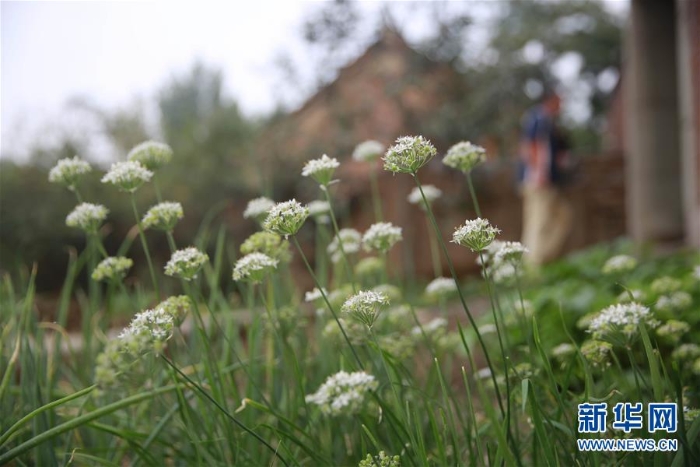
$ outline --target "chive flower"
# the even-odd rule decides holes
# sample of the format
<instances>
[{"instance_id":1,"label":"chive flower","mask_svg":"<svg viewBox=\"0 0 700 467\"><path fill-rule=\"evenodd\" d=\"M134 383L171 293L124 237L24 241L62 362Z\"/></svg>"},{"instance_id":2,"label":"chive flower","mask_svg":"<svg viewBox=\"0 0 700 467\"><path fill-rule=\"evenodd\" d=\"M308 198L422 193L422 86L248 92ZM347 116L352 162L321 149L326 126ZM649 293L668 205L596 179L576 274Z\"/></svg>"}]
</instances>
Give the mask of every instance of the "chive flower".
<instances>
[{"instance_id":1,"label":"chive flower","mask_svg":"<svg viewBox=\"0 0 700 467\"><path fill-rule=\"evenodd\" d=\"M243 217L247 219L251 218L258 221L262 223L267 216L270 209L275 205L274 201L266 197L259 197L249 201L243 213Z\"/></svg>"},{"instance_id":2,"label":"chive flower","mask_svg":"<svg viewBox=\"0 0 700 467\"><path fill-rule=\"evenodd\" d=\"M189 281L196 278L199 271L209 259L208 255L200 251L194 247L188 247L174 252L165 267L165 275L178 277L184 280Z\"/></svg>"},{"instance_id":3,"label":"chive flower","mask_svg":"<svg viewBox=\"0 0 700 467\"><path fill-rule=\"evenodd\" d=\"M357 230L350 228L343 228L339 232L329 244L327 250L331 257L331 261L335 263L341 262L343 250L347 255L359 252L362 240L362 235ZM342 251L340 246L342 243Z\"/></svg>"},{"instance_id":4,"label":"chive flower","mask_svg":"<svg viewBox=\"0 0 700 467\"><path fill-rule=\"evenodd\" d=\"M305 165L302 171L302 176L306 177L310 177L317 181L322 187L327 187L331 182L335 169L339 167L339 162L334 158L329 158L325 153L321 158L308 161Z\"/></svg>"},{"instance_id":5,"label":"chive flower","mask_svg":"<svg viewBox=\"0 0 700 467\"><path fill-rule=\"evenodd\" d=\"M326 201L316 200L306 204L309 211L309 215L319 224L328 224L330 221L330 216L331 208L330 204Z\"/></svg>"},{"instance_id":6,"label":"chive flower","mask_svg":"<svg viewBox=\"0 0 700 467\"><path fill-rule=\"evenodd\" d=\"M79 180L84 175L90 172L92 169L89 163L76 156L73 158L68 158L60 159L54 167L50 170L48 180L52 183L58 183L66 186L69 190L74 191Z\"/></svg>"},{"instance_id":7,"label":"chive flower","mask_svg":"<svg viewBox=\"0 0 700 467\"><path fill-rule=\"evenodd\" d=\"M294 199L293 200L275 204L270 210L263 224L265 230L281 235L287 238L291 235L295 235L299 230L309 215L309 210Z\"/></svg>"},{"instance_id":8,"label":"chive flower","mask_svg":"<svg viewBox=\"0 0 700 467\"><path fill-rule=\"evenodd\" d=\"M457 292L457 284L453 278L440 277L433 280L426 286L425 293L428 297L439 299L445 299Z\"/></svg>"},{"instance_id":9,"label":"chive flower","mask_svg":"<svg viewBox=\"0 0 700 467\"><path fill-rule=\"evenodd\" d=\"M253 252L243 257L236 262L233 271L233 281L246 281L254 283L259 283L278 266L278 261L263 253Z\"/></svg>"},{"instance_id":10,"label":"chive flower","mask_svg":"<svg viewBox=\"0 0 700 467\"><path fill-rule=\"evenodd\" d=\"M474 220L466 220L465 225L456 229L453 235L453 242L462 246L470 248L474 252L481 252L491 244L500 230L490 225L487 219L478 218Z\"/></svg>"},{"instance_id":11,"label":"chive flower","mask_svg":"<svg viewBox=\"0 0 700 467\"><path fill-rule=\"evenodd\" d=\"M150 181L154 173L146 168L139 162L135 161L126 161L112 164L111 168L101 179L102 183L109 183L114 185L122 191L126 192L133 193L144 183Z\"/></svg>"},{"instance_id":12,"label":"chive flower","mask_svg":"<svg viewBox=\"0 0 700 467\"><path fill-rule=\"evenodd\" d=\"M314 393L306 396L306 402L319 406L322 413L332 416L345 415L353 415L360 411L363 406L366 394L377 389L378 383L373 376L363 371L359 372L348 373L343 370L329 377L319 389Z\"/></svg>"},{"instance_id":13,"label":"chive flower","mask_svg":"<svg viewBox=\"0 0 700 467\"><path fill-rule=\"evenodd\" d=\"M389 299L384 293L372 291L361 291L346 300L342 306L341 311L350 315L368 327L371 328L376 320L380 310L389 304Z\"/></svg>"},{"instance_id":14,"label":"chive flower","mask_svg":"<svg viewBox=\"0 0 700 467\"><path fill-rule=\"evenodd\" d=\"M377 160L384 153L385 149L384 145L377 141L373 140L367 140L357 145L354 150L352 156L354 160L366 162L372 162Z\"/></svg>"},{"instance_id":15,"label":"chive flower","mask_svg":"<svg viewBox=\"0 0 700 467\"><path fill-rule=\"evenodd\" d=\"M120 281L125 277L129 270L133 265L133 261L132 259L120 256L118 257L110 257L106 258L99 263L94 270L91 276L93 280L98 281L108 280L111 281Z\"/></svg>"},{"instance_id":16,"label":"chive flower","mask_svg":"<svg viewBox=\"0 0 700 467\"><path fill-rule=\"evenodd\" d=\"M182 219L184 216L182 205L178 202L162 202L148 209L142 220L143 229L155 229L170 232L173 230L178 221Z\"/></svg>"},{"instance_id":17,"label":"chive flower","mask_svg":"<svg viewBox=\"0 0 700 467\"><path fill-rule=\"evenodd\" d=\"M423 185L422 190L429 205L442 196L442 191L433 185ZM407 197L407 199L410 203L419 205L421 208L425 209L425 204L419 188L418 187L414 187Z\"/></svg>"},{"instance_id":18,"label":"chive flower","mask_svg":"<svg viewBox=\"0 0 700 467\"><path fill-rule=\"evenodd\" d=\"M649 308L635 302L610 305L593 317L588 327L588 332L591 333L595 340L604 340L615 344L626 345L632 342L638 334L640 324L645 323L651 327L655 327L655 322L652 318Z\"/></svg>"},{"instance_id":19,"label":"chive flower","mask_svg":"<svg viewBox=\"0 0 700 467\"><path fill-rule=\"evenodd\" d=\"M139 162L148 170L153 171L170 162L173 155L173 150L166 144L153 141L146 141L134 147L127 155L127 160Z\"/></svg>"},{"instance_id":20,"label":"chive flower","mask_svg":"<svg viewBox=\"0 0 700 467\"><path fill-rule=\"evenodd\" d=\"M637 265L637 261L634 257L627 255L617 255L608 259L602 267L601 272L606 275L617 275L626 273L632 271Z\"/></svg>"},{"instance_id":21,"label":"chive flower","mask_svg":"<svg viewBox=\"0 0 700 467\"><path fill-rule=\"evenodd\" d=\"M68 227L79 228L88 233L96 233L100 226L105 220L109 211L107 208L101 205L83 202L74 208L74 209L66 218L66 224Z\"/></svg>"},{"instance_id":22,"label":"chive flower","mask_svg":"<svg viewBox=\"0 0 700 467\"><path fill-rule=\"evenodd\" d=\"M394 145L389 148L383 158L385 170L395 173L403 173L414 174L434 157L437 152L434 146L428 140L421 136L404 136L397 139Z\"/></svg>"},{"instance_id":23,"label":"chive flower","mask_svg":"<svg viewBox=\"0 0 700 467\"><path fill-rule=\"evenodd\" d=\"M449 167L459 170L466 174L470 172L474 167L485 161L486 157L485 149L481 146L475 145L470 142L463 141L456 144L451 147L443 159L443 163Z\"/></svg>"},{"instance_id":24,"label":"chive flower","mask_svg":"<svg viewBox=\"0 0 700 467\"><path fill-rule=\"evenodd\" d=\"M291 260L291 253L289 250L289 242L276 233L264 231L260 231L253 234L246 239L240 246L240 252L245 255L257 252L262 253L274 259L285 263Z\"/></svg>"},{"instance_id":25,"label":"chive flower","mask_svg":"<svg viewBox=\"0 0 700 467\"><path fill-rule=\"evenodd\" d=\"M362 243L365 251L369 251L376 250L385 253L400 240L402 240L402 228L387 222L380 222L372 225L370 227L365 233L362 238Z\"/></svg>"}]
</instances>

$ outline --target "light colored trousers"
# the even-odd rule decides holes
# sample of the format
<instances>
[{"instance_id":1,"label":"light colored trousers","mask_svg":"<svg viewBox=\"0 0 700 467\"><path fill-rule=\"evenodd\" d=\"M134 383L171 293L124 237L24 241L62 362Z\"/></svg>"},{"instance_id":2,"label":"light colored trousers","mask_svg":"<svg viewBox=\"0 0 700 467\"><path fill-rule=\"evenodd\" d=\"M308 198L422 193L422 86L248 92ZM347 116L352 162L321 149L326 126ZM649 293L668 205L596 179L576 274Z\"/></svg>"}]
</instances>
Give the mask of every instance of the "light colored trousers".
<instances>
[{"instance_id":1,"label":"light colored trousers","mask_svg":"<svg viewBox=\"0 0 700 467\"><path fill-rule=\"evenodd\" d=\"M524 257L530 264L539 265L557 258L561 252L572 229L573 221L573 209L569 202L557 188L552 186L538 187L526 184L523 188L523 227L522 242L530 251Z\"/></svg>"}]
</instances>

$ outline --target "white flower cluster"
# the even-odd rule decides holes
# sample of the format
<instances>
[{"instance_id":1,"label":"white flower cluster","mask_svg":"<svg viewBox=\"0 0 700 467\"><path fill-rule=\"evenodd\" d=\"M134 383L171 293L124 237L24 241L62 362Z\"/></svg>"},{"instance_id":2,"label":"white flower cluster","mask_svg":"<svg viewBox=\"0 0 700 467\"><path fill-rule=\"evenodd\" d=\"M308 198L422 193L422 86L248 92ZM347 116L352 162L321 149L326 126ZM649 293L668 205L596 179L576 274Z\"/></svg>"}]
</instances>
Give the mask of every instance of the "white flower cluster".
<instances>
[{"instance_id":1,"label":"white flower cluster","mask_svg":"<svg viewBox=\"0 0 700 467\"><path fill-rule=\"evenodd\" d=\"M324 187L330 184L335 170L340 165L336 158L330 158L325 154L319 159L314 159L307 162L303 168L302 172L302 176L306 177L310 177L317 181L320 185Z\"/></svg>"},{"instance_id":2,"label":"white flower cluster","mask_svg":"<svg viewBox=\"0 0 700 467\"><path fill-rule=\"evenodd\" d=\"M483 162L486 158L485 148L465 141L456 144L451 147L444 158L443 163L448 166L459 170L465 173L465 174L469 172L477 165Z\"/></svg>"},{"instance_id":3,"label":"white flower cluster","mask_svg":"<svg viewBox=\"0 0 700 467\"><path fill-rule=\"evenodd\" d=\"M376 160L383 154L385 149L384 145L376 141L372 140L368 140L361 143L356 146L351 157L355 160L360 161L371 162Z\"/></svg>"},{"instance_id":4,"label":"white flower cluster","mask_svg":"<svg viewBox=\"0 0 700 467\"><path fill-rule=\"evenodd\" d=\"M289 242L274 232L260 231L254 233L243 242L240 247L241 253L245 255L256 252L263 253L272 258L281 262L288 262L291 258L291 254L289 250Z\"/></svg>"},{"instance_id":5,"label":"white flower cluster","mask_svg":"<svg viewBox=\"0 0 700 467\"><path fill-rule=\"evenodd\" d=\"M71 190L74 190L80 178L92 170L90 164L76 156L73 158L65 158L58 161L56 165L50 170L48 180L52 183L59 183L67 187Z\"/></svg>"},{"instance_id":6,"label":"white flower cluster","mask_svg":"<svg viewBox=\"0 0 700 467\"><path fill-rule=\"evenodd\" d=\"M330 204L326 201L316 200L306 204L309 211L309 215L319 224L328 224L330 221L330 215L331 208Z\"/></svg>"},{"instance_id":7,"label":"white flower cluster","mask_svg":"<svg viewBox=\"0 0 700 467\"><path fill-rule=\"evenodd\" d=\"M303 206L293 198L292 200L275 204L269 211L266 219L263 224L264 229L283 236L286 238L291 235L295 235L301 227L309 215L309 211L307 207Z\"/></svg>"},{"instance_id":8,"label":"white flower cluster","mask_svg":"<svg viewBox=\"0 0 700 467\"><path fill-rule=\"evenodd\" d=\"M630 342L637 335L640 323L645 323L651 327L655 327L655 323L649 309L640 304L632 301L631 303L610 305L595 315L589 324L588 330L592 335L594 339L612 341L612 343L621 343L619 339L619 334L621 334L627 339L621 342Z\"/></svg>"},{"instance_id":9,"label":"white flower cluster","mask_svg":"<svg viewBox=\"0 0 700 467\"><path fill-rule=\"evenodd\" d=\"M334 375L330 376L318 390L314 393L306 396L306 402L318 405L324 414L333 416L344 415L351 415L357 413L362 407L366 394L370 391L374 391L378 386L376 379L371 375L364 372L358 372L348 373L344 371L340 371Z\"/></svg>"},{"instance_id":10,"label":"white flower cluster","mask_svg":"<svg viewBox=\"0 0 700 467\"><path fill-rule=\"evenodd\" d=\"M423 185L422 188L425 198L429 204L440 198L442 195L442 191L433 185ZM407 197L407 199L410 203L419 205L423 208L425 208L425 204L423 200L420 189L418 187L414 187Z\"/></svg>"},{"instance_id":11,"label":"white flower cluster","mask_svg":"<svg viewBox=\"0 0 700 467\"><path fill-rule=\"evenodd\" d=\"M520 262L525 253L530 251L519 242L509 241L504 241L499 244L499 248L495 251L494 260L497 263L510 263L516 265Z\"/></svg>"},{"instance_id":12,"label":"white flower cluster","mask_svg":"<svg viewBox=\"0 0 700 467\"><path fill-rule=\"evenodd\" d=\"M275 205L274 201L266 197L259 197L249 201L243 213L243 217L247 219L251 218L261 222L266 218L270 209Z\"/></svg>"},{"instance_id":13,"label":"white flower cluster","mask_svg":"<svg viewBox=\"0 0 700 467\"><path fill-rule=\"evenodd\" d=\"M192 303L188 296L178 296L169 298L159 304L153 309L140 312L134 317L129 326L122 331L117 339L109 340L102 354L97 355L95 373L95 382L102 389L117 384L120 374L134 370L133 364L141 357L152 352L159 356L164 349L167 341L171 338L175 326L179 324L192 307Z\"/></svg>"},{"instance_id":14,"label":"white flower cluster","mask_svg":"<svg viewBox=\"0 0 700 467\"><path fill-rule=\"evenodd\" d=\"M677 291L669 294L660 296L657 301L655 307L658 311L669 312L681 311L686 309L692 305L692 296L688 293L684 291Z\"/></svg>"},{"instance_id":15,"label":"white flower cluster","mask_svg":"<svg viewBox=\"0 0 700 467\"><path fill-rule=\"evenodd\" d=\"M457 291L457 284L453 278L440 277L431 281L426 287L425 291L426 295L430 297L439 299L446 298L450 296Z\"/></svg>"},{"instance_id":16,"label":"white flower cluster","mask_svg":"<svg viewBox=\"0 0 700 467\"><path fill-rule=\"evenodd\" d=\"M678 360L682 361L687 360L692 360L700 357L700 348L697 344L691 343L685 343L677 347L672 353L672 357L674 360Z\"/></svg>"},{"instance_id":17,"label":"white flower cluster","mask_svg":"<svg viewBox=\"0 0 700 467\"><path fill-rule=\"evenodd\" d=\"M156 229L166 231L172 231L177 222L184 217L184 213L182 205L178 202L162 202L148 209L142 220L142 225L144 229Z\"/></svg>"},{"instance_id":18,"label":"white flower cluster","mask_svg":"<svg viewBox=\"0 0 700 467\"><path fill-rule=\"evenodd\" d=\"M112 164L111 168L101 179L102 183L109 183L114 185L123 191L133 193L144 183L150 181L154 173L146 168L139 162L135 161L126 161Z\"/></svg>"},{"instance_id":19,"label":"white flower cluster","mask_svg":"<svg viewBox=\"0 0 700 467\"><path fill-rule=\"evenodd\" d=\"M175 325L179 325L184 319L187 314L191 312L193 305L192 299L186 295L182 295L178 296L172 296L161 302L157 307L162 309L173 318Z\"/></svg>"},{"instance_id":20,"label":"white flower cluster","mask_svg":"<svg viewBox=\"0 0 700 467\"><path fill-rule=\"evenodd\" d=\"M313 302L322 298L324 294L325 295L328 296L328 291L324 288L318 289L320 288L315 287L314 289L305 293L305 302Z\"/></svg>"},{"instance_id":21,"label":"white flower cluster","mask_svg":"<svg viewBox=\"0 0 700 467\"><path fill-rule=\"evenodd\" d=\"M79 228L89 233L95 233L107 216L110 211L102 205L93 204L84 202L75 207L73 211L66 217L66 224L68 227Z\"/></svg>"},{"instance_id":22,"label":"white flower cluster","mask_svg":"<svg viewBox=\"0 0 700 467\"><path fill-rule=\"evenodd\" d=\"M500 230L490 225L487 219L478 218L473 220L467 220L464 225L456 229L453 235L453 242L462 246L468 247L475 252L482 251L491 244Z\"/></svg>"},{"instance_id":23,"label":"white flower cluster","mask_svg":"<svg viewBox=\"0 0 700 467\"><path fill-rule=\"evenodd\" d=\"M172 159L173 151L167 144L151 141L146 141L136 146L128 153L127 158L130 161L135 161L140 163L147 169L153 171L166 164Z\"/></svg>"},{"instance_id":24,"label":"white flower cluster","mask_svg":"<svg viewBox=\"0 0 700 467\"><path fill-rule=\"evenodd\" d=\"M128 327L124 329L118 337L121 341L122 346L132 354L143 354L153 351L158 355L164 347L165 343L172 335L174 324L174 318L163 307L150 310L146 310L137 314Z\"/></svg>"},{"instance_id":25,"label":"white flower cluster","mask_svg":"<svg viewBox=\"0 0 700 467\"><path fill-rule=\"evenodd\" d=\"M616 255L607 260L601 270L604 275L617 275L626 273L632 271L637 265L637 261L634 257L627 255Z\"/></svg>"},{"instance_id":26,"label":"white flower cluster","mask_svg":"<svg viewBox=\"0 0 700 467\"><path fill-rule=\"evenodd\" d=\"M655 294L660 295L665 294L669 294L677 291L681 289L682 285L681 281L675 278L668 276L664 276L654 280L651 285L651 291Z\"/></svg>"},{"instance_id":27,"label":"white flower cluster","mask_svg":"<svg viewBox=\"0 0 700 467\"><path fill-rule=\"evenodd\" d=\"M700 281L700 265L698 265L694 267L692 275L696 280Z\"/></svg>"},{"instance_id":28,"label":"white flower cluster","mask_svg":"<svg viewBox=\"0 0 700 467\"><path fill-rule=\"evenodd\" d=\"M553 348L551 351L551 355L555 358L559 360L565 360L574 355L576 351L576 349L574 345L570 343L561 343Z\"/></svg>"},{"instance_id":29,"label":"white flower cluster","mask_svg":"<svg viewBox=\"0 0 700 467\"><path fill-rule=\"evenodd\" d=\"M337 263L342 260L342 254L343 250L347 254L351 254L359 252L360 250L362 239L362 235L357 230L350 228L343 228L339 232L329 244L327 248L327 252L331 257L332 262ZM342 252L341 249L341 243L342 245Z\"/></svg>"},{"instance_id":30,"label":"white flower cluster","mask_svg":"<svg viewBox=\"0 0 700 467\"><path fill-rule=\"evenodd\" d=\"M677 343L683 335L690 331L690 326L687 322L671 319L665 323L657 328L656 331L657 335L665 339L674 343Z\"/></svg>"},{"instance_id":31,"label":"white flower cluster","mask_svg":"<svg viewBox=\"0 0 700 467\"><path fill-rule=\"evenodd\" d=\"M437 152L434 146L428 140L421 136L404 136L397 139L394 145L389 148L383 158L385 170L395 173L403 173L414 174L434 157Z\"/></svg>"},{"instance_id":32,"label":"white flower cluster","mask_svg":"<svg viewBox=\"0 0 700 467\"><path fill-rule=\"evenodd\" d=\"M366 251L376 250L385 253L394 245L399 241L402 240L402 228L387 222L381 222L371 225L370 228L363 234L362 243L365 250Z\"/></svg>"},{"instance_id":33,"label":"white flower cluster","mask_svg":"<svg viewBox=\"0 0 700 467\"><path fill-rule=\"evenodd\" d=\"M609 357L613 347L611 343L600 340L587 340L581 346L580 351L583 356L594 368L607 367L611 364Z\"/></svg>"},{"instance_id":34,"label":"white flower cluster","mask_svg":"<svg viewBox=\"0 0 700 467\"><path fill-rule=\"evenodd\" d=\"M422 326L416 326L411 329L411 334L415 336L419 336L424 333L429 337L437 332L446 330L448 323L446 319L442 318L435 318L426 324Z\"/></svg>"},{"instance_id":35,"label":"white flower cluster","mask_svg":"<svg viewBox=\"0 0 700 467\"><path fill-rule=\"evenodd\" d=\"M233 271L233 280L238 281L249 281L255 283L261 282L264 277L277 267L278 261L263 253L257 252L253 252L238 260L235 265Z\"/></svg>"},{"instance_id":36,"label":"white flower cluster","mask_svg":"<svg viewBox=\"0 0 700 467\"><path fill-rule=\"evenodd\" d=\"M370 328L371 328L376 320L380 310L389 304L389 300L385 293L373 291L360 291L346 300L342 306L341 311L350 315Z\"/></svg>"},{"instance_id":37,"label":"white flower cluster","mask_svg":"<svg viewBox=\"0 0 700 467\"><path fill-rule=\"evenodd\" d=\"M387 455L384 451L379 451L378 455L373 456L369 453L358 465L358 467L401 467L400 456L396 455L392 456Z\"/></svg>"},{"instance_id":38,"label":"white flower cluster","mask_svg":"<svg viewBox=\"0 0 700 467\"><path fill-rule=\"evenodd\" d=\"M485 267L482 273L486 278L487 274L495 283L509 283L514 280L518 271L517 266L523 254L528 250L518 242L507 242L495 240L482 251L483 259L483 265L481 257L477 258L477 263Z\"/></svg>"},{"instance_id":39,"label":"white flower cluster","mask_svg":"<svg viewBox=\"0 0 700 467\"><path fill-rule=\"evenodd\" d=\"M360 259L355 266L355 273L358 277L363 278L375 278L382 274L384 267L384 261L380 258L373 256Z\"/></svg>"},{"instance_id":40,"label":"white flower cluster","mask_svg":"<svg viewBox=\"0 0 700 467\"><path fill-rule=\"evenodd\" d=\"M199 271L209 259L208 255L200 251L194 247L189 247L174 252L165 267L165 274L171 276L176 276L188 281L196 278Z\"/></svg>"},{"instance_id":41,"label":"white flower cluster","mask_svg":"<svg viewBox=\"0 0 700 467\"><path fill-rule=\"evenodd\" d=\"M119 281L125 277L128 271L133 265L133 261L132 259L120 256L118 257L110 257L106 258L99 263L94 270L91 276L93 280L100 281L104 280Z\"/></svg>"}]
</instances>

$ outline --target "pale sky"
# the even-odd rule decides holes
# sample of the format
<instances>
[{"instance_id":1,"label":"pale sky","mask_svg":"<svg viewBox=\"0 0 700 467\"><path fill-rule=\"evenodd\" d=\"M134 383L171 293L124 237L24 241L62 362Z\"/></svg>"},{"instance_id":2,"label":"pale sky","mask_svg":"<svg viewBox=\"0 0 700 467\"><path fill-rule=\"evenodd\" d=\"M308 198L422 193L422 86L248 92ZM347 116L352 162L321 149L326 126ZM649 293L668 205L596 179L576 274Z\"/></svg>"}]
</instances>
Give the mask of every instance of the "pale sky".
<instances>
[{"instance_id":1,"label":"pale sky","mask_svg":"<svg viewBox=\"0 0 700 467\"><path fill-rule=\"evenodd\" d=\"M157 88L174 74L186 71L196 59L221 68L224 74L226 91L235 98L247 113L268 112L275 104L273 59L276 53L293 48L300 42L298 29L303 14L311 5L296 1L176 2L5 2L1 3L2 41L1 76L2 146L10 148L19 144L40 126L61 118L60 111L65 100L74 95L86 96L107 107L126 105L136 97L152 99Z\"/></svg>"},{"instance_id":2,"label":"pale sky","mask_svg":"<svg viewBox=\"0 0 700 467\"><path fill-rule=\"evenodd\" d=\"M65 114L65 101L74 96L85 96L104 108L127 106L137 98L152 104L156 92L170 77L187 71L197 59L223 70L225 92L236 100L247 115L263 114L272 110L280 98L292 104L301 102L306 96L291 94L281 83L274 57L285 52L304 70L304 56L300 30L303 18L318 7L318 2L294 0L243 0L214 2L204 1L36 2L1 2L0 7L1 28L0 125L1 129L0 154L6 150L21 153L38 134L48 140L60 121L63 127L70 126L71 117ZM379 11L381 2L362 2L362 10L366 13ZM423 29L409 13L411 32ZM359 44L359 53L366 44Z\"/></svg>"}]
</instances>

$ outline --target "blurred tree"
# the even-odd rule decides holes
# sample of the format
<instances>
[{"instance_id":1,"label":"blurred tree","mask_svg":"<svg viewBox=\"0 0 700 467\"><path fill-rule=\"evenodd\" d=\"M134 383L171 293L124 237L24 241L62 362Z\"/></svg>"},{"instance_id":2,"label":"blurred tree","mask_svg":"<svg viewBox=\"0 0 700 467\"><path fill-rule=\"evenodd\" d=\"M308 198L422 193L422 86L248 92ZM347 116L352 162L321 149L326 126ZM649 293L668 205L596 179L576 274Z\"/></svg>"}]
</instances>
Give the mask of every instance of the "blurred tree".
<instances>
[{"instance_id":1,"label":"blurred tree","mask_svg":"<svg viewBox=\"0 0 700 467\"><path fill-rule=\"evenodd\" d=\"M162 134L165 142L172 146L175 156L173 162L162 170L164 195L182 202L190 217L189 232L185 231L182 235L189 235L199 224L208 209L220 209L233 199L247 199L249 188L247 173L256 167L250 146L260 124L245 117L234 100L224 95L222 74L219 70L208 67L201 63L196 63L182 75L173 77L159 92L157 100Z\"/></svg>"},{"instance_id":2,"label":"blurred tree","mask_svg":"<svg viewBox=\"0 0 700 467\"><path fill-rule=\"evenodd\" d=\"M573 97L582 105L577 114L565 122L572 130L575 148L591 151L599 150L599 131L602 125L607 100L619 74L621 55L621 25L619 19L613 15L598 1L547 2L540 1L498 3L500 10L493 21L492 34L486 48L478 56L472 55L463 63L471 90L463 102L465 119L461 122L472 138L482 135L496 135L503 151L511 150L518 135L519 122L524 110L538 98L545 86L550 86L565 74L571 75L565 84L565 97Z\"/></svg>"},{"instance_id":3,"label":"blurred tree","mask_svg":"<svg viewBox=\"0 0 700 467\"><path fill-rule=\"evenodd\" d=\"M575 148L589 152L598 150L606 103L619 75L621 51L621 21L597 0L561 1L557 2L533 0L478 4L463 2L428 2L406 5L398 3L384 4L374 28L389 26L400 31L419 22L425 26L422 36L414 45L431 59L450 63L462 73L470 91L443 108L433 121L425 122L432 134L439 134L446 140L491 138L503 154L511 154L518 139L520 117L537 100L544 87L567 75L565 94L576 103L576 110L566 122L570 129ZM316 69L318 85L326 83L349 58L362 38L361 32L374 20L349 0L337 0L323 4L304 22L303 35L312 55L318 56ZM293 68L287 59L285 69Z\"/></svg>"},{"instance_id":4,"label":"blurred tree","mask_svg":"<svg viewBox=\"0 0 700 467\"><path fill-rule=\"evenodd\" d=\"M358 26L362 20L355 3L349 0L336 0L326 3L312 14L303 22L303 38L310 47L317 63L317 74L316 79L319 86L330 80L335 74L338 68L342 67L350 58L350 52L347 47L358 42Z\"/></svg>"},{"instance_id":5,"label":"blurred tree","mask_svg":"<svg viewBox=\"0 0 700 467\"><path fill-rule=\"evenodd\" d=\"M146 126L142 101L136 100L125 106L115 109L110 109L100 106L91 99L83 96L75 96L67 101L67 111L76 110L86 112L88 117L87 121L95 125L103 136L116 150L118 159L123 159L132 147L150 138Z\"/></svg>"}]
</instances>

